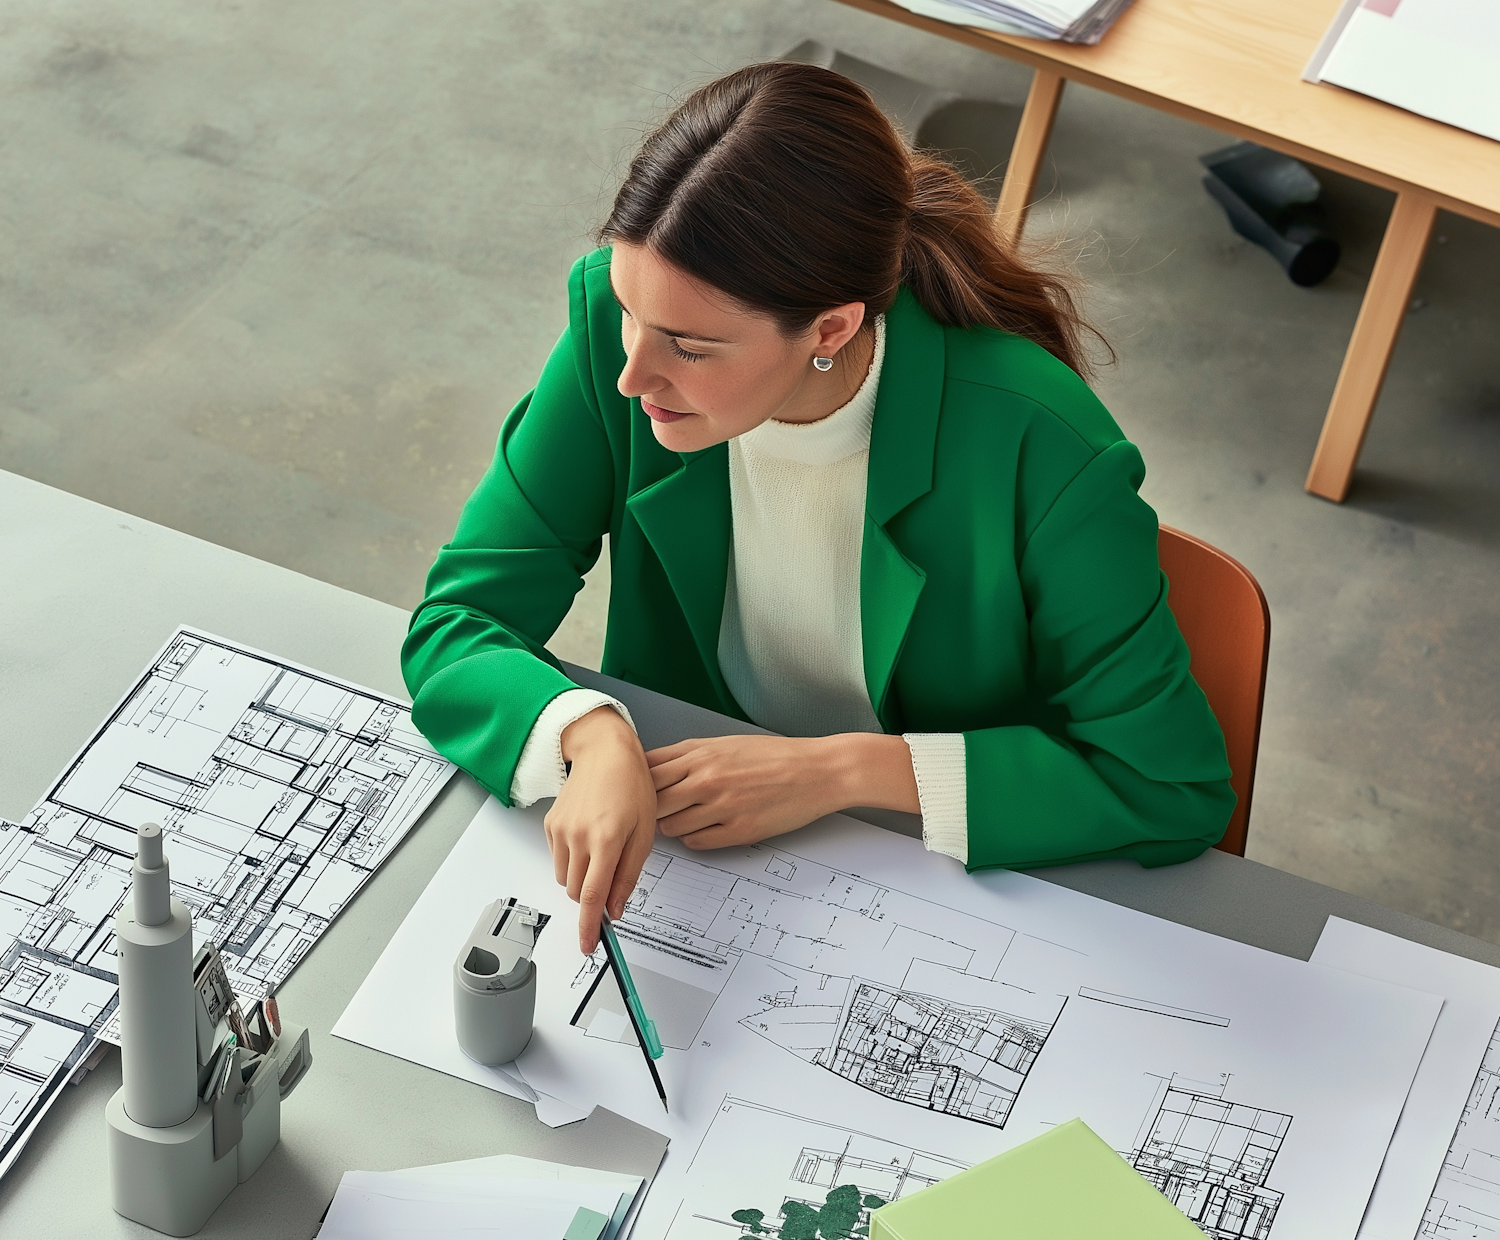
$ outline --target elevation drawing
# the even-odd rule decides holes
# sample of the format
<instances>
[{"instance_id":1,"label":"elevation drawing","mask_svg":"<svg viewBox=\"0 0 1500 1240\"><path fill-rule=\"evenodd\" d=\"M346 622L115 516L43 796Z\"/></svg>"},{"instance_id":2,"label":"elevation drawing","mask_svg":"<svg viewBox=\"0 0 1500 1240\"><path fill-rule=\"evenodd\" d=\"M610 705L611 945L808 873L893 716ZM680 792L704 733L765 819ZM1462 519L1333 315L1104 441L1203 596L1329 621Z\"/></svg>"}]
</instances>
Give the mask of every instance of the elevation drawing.
<instances>
[{"instance_id":1,"label":"elevation drawing","mask_svg":"<svg viewBox=\"0 0 1500 1240\"><path fill-rule=\"evenodd\" d=\"M1173 1077L1159 1086L1134 1150L1125 1158L1212 1240L1268 1240L1284 1195L1266 1184L1292 1121L1291 1115L1250 1106L1224 1097L1229 1079L1214 1087Z\"/></svg>"},{"instance_id":2,"label":"elevation drawing","mask_svg":"<svg viewBox=\"0 0 1500 1240\"><path fill-rule=\"evenodd\" d=\"M149 820L161 824L172 866L172 894L191 909L196 940L216 942L237 995L251 1003L275 989L414 824L454 770L412 726L408 704L200 632L182 628L171 639L29 815L20 824L0 823L0 1115L0 1161L27 1133L62 1082L99 1040L114 1041L116 982L113 923L129 892L136 828Z\"/></svg>"}]
</instances>

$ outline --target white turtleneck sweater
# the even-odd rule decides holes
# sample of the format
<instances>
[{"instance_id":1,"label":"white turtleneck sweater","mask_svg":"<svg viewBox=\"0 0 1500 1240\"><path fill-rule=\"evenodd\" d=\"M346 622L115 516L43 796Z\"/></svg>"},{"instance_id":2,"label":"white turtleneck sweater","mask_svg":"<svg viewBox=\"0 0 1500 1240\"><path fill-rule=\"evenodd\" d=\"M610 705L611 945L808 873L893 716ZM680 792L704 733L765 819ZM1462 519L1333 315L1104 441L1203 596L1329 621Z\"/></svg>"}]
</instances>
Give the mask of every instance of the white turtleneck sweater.
<instances>
[{"instance_id":1,"label":"white turtleneck sweater","mask_svg":"<svg viewBox=\"0 0 1500 1240\"><path fill-rule=\"evenodd\" d=\"M728 442L733 538L717 655L725 682L748 717L764 728L794 737L881 731L864 678L859 582L870 439L885 344L884 316L876 320L875 352L865 380L850 402L814 424L767 422ZM962 734L908 734L927 848L967 861L966 764ZM540 714L524 746L512 784L512 801L521 806L558 793L565 776L559 737L566 726L601 705L611 705L630 721L624 706L600 692L578 689L559 694Z\"/></svg>"}]
</instances>

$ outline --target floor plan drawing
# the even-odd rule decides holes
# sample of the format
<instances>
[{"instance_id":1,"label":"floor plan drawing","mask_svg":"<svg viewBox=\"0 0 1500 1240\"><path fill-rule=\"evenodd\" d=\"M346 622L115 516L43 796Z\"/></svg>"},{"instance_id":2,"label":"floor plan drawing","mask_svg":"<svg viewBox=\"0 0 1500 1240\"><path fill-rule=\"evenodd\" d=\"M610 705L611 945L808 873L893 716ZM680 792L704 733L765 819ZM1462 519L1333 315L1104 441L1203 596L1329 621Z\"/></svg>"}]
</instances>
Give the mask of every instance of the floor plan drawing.
<instances>
[{"instance_id":1,"label":"floor plan drawing","mask_svg":"<svg viewBox=\"0 0 1500 1240\"><path fill-rule=\"evenodd\" d=\"M966 1163L844 1128L834 1122L811 1119L730 1096L724 1098L687 1168L688 1195L676 1206L667 1240L735 1240L739 1237L791 1234L837 1238L867 1236L870 1211L968 1168Z\"/></svg>"},{"instance_id":2,"label":"floor plan drawing","mask_svg":"<svg viewBox=\"0 0 1500 1240\"><path fill-rule=\"evenodd\" d=\"M25 1142L31 1122L48 1107L85 1050L85 1034L76 1028L7 1006L0 1008L0 1168L8 1165L13 1151Z\"/></svg>"},{"instance_id":3,"label":"floor plan drawing","mask_svg":"<svg viewBox=\"0 0 1500 1240\"><path fill-rule=\"evenodd\" d=\"M1274 1240L1355 1235L1445 1000L1439 996L1318 966L1145 915L1020 873L973 874L909 838L836 817L787 840L701 852L663 838L627 906L620 946L644 998L646 970L681 984L677 1004L696 1037L666 1044L656 1065L671 1107L665 1113L620 1011L584 1002L594 977L569 935L541 938L534 957L539 977L534 1037L513 1068L529 1088L576 1113L599 1105L666 1134L672 1143L640 1219L640 1234L695 1240L856 1227L864 1197L882 1195L870 1181L831 1171L810 1187L791 1174L833 1162L900 1171L915 1154L974 1165L1079 1117L1112 1148L1157 1176L1185 1204L1212 1207L1222 1240L1240 1204L1245 1223L1235 1240L1272 1240L1265 1225L1274 1204ZM452 981L432 964L432 943L461 943L503 874L504 889L557 918L577 915L556 879L541 806L518 810L488 800L444 860L333 1028L335 1035L504 1093L516 1087L461 1054L445 1020ZM659 1032L670 1016L645 997ZM605 978L594 995L619 994ZM797 1227L780 1225L790 1202Z\"/></svg>"},{"instance_id":4,"label":"floor plan drawing","mask_svg":"<svg viewBox=\"0 0 1500 1240\"><path fill-rule=\"evenodd\" d=\"M1500 1237L1500 1027L1496 1028L1486 1051L1424 1217L1417 1240L1495 1240Z\"/></svg>"},{"instance_id":5,"label":"floor plan drawing","mask_svg":"<svg viewBox=\"0 0 1500 1240\"><path fill-rule=\"evenodd\" d=\"M1048 1021L1028 1019L855 978L849 986L843 1007L797 1004L794 991L775 996L772 1006L740 1023L774 1043L852 1083L891 1100L1002 1128L1063 1004L1060 998Z\"/></svg>"},{"instance_id":6,"label":"floor plan drawing","mask_svg":"<svg viewBox=\"0 0 1500 1240\"><path fill-rule=\"evenodd\" d=\"M136 827L151 820L163 826L174 895L191 909L196 940L217 942L237 995L253 1002L275 989L417 820L454 770L415 730L405 703L193 630L177 632L30 814L20 824L0 823L0 1018L33 1022L1 1072L35 1071L66 1038L36 1030L59 1029L76 1040L53 1076L70 1068L100 1039L112 1041L117 992L112 924L128 895ZM24 1113L9 1139L24 1138Z\"/></svg>"},{"instance_id":7,"label":"floor plan drawing","mask_svg":"<svg viewBox=\"0 0 1500 1240\"><path fill-rule=\"evenodd\" d=\"M1161 1084L1133 1151L1125 1155L1134 1167L1213 1240L1268 1240L1284 1195L1266 1184L1292 1121L1292 1115L1256 1108L1225 1098L1228 1078L1213 1086L1174 1078Z\"/></svg>"},{"instance_id":8,"label":"floor plan drawing","mask_svg":"<svg viewBox=\"0 0 1500 1240\"><path fill-rule=\"evenodd\" d=\"M1009 973L1024 978L1039 958L1078 955L1017 935L1014 931L777 849L759 845L725 852L733 870L654 851L616 929L629 954L634 977L665 1045L689 1049L740 960L762 961L778 978L762 1002L768 1009L792 1007L794 994L815 995L816 1014L799 1010L766 1018L782 1027L793 1021L827 1026L824 1042L787 1044L787 1049L819 1051L834 1047L834 1025L854 975L880 969L868 984L911 995L927 1009L917 1022L952 1037L945 1082L934 1087L944 1100L996 1115L1007 1105L976 1077L960 1088L957 1065L960 1050L971 1065L984 1060L989 1042L997 1042L993 1061L1013 1099L1017 1066L1021 1077L1062 1002L1061 996L1039 996L1023 982L1008 984ZM603 961L597 954L575 977L574 988L586 996L571 1022L594 1036L629 1041L622 1004L614 987L592 987ZM962 982L983 987L996 1008L1009 1002L1041 1012L1013 1018L956 1000L953 1010L970 1031L975 1045L963 1048L964 1032L938 1012L945 1000L922 993ZM856 1053L850 1042L823 1064L854 1081ZM902 1015L877 1016L873 989L859 1010L891 1033ZM851 1015L851 1039L861 1016ZM936 1048L935 1035L923 1039Z\"/></svg>"}]
</instances>

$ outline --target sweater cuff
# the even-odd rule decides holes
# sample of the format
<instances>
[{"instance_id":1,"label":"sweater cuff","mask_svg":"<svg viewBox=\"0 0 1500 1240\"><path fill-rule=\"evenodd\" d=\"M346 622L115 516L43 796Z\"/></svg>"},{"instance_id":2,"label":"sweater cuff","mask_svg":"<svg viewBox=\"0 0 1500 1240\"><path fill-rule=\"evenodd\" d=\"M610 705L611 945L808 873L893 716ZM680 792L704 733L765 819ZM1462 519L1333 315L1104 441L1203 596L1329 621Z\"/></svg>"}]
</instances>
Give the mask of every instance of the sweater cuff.
<instances>
[{"instance_id":1,"label":"sweater cuff","mask_svg":"<svg viewBox=\"0 0 1500 1240\"><path fill-rule=\"evenodd\" d=\"M908 734L903 737L910 749L923 823L923 843L928 850L942 853L967 864L968 849L966 756L964 735L960 733L945 734Z\"/></svg>"},{"instance_id":2,"label":"sweater cuff","mask_svg":"<svg viewBox=\"0 0 1500 1240\"><path fill-rule=\"evenodd\" d=\"M623 704L597 691L572 688L551 699L533 724L517 763L510 788L511 804L523 809L542 799L557 796L566 777L566 768L561 749L561 733L573 722L601 706L612 706L634 730L633 720Z\"/></svg>"}]
</instances>

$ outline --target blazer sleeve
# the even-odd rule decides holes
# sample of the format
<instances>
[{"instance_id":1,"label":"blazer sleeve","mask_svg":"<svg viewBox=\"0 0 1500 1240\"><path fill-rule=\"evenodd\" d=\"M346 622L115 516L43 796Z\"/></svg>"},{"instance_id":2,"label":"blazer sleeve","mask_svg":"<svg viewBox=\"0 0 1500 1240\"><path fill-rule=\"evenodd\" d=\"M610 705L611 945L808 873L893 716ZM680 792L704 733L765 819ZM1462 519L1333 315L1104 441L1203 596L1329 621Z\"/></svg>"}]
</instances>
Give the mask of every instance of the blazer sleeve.
<instances>
[{"instance_id":1,"label":"blazer sleeve","mask_svg":"<svg viewBox=\"0 0 1500 1240\"><path fill-rule=\"evenodd\" d=\"M1058 495L1025 542L1020 561L1021 584L1030 618L1037 726L998 727L965 733L969 868L1020 868L1112 857L1133 857L1148 867L1191 859L1221 838L1235 803L1222 732L1189 668L1189 653L1167 603L1167 582L1158 565L1156 513L1137 495L1145 469L1135 445L1120 439L1096 454Z\"/></svg>"},{"instance_id":2,"label":"blazer sleeve","mask_svg":"<svg viewBox=\"0 0 1500 1240\"><path fill-rule=\"evenodd\" d=\"M554 697L576 687L544 645L564 618L587 570L597 561L609 521L614 485L612 455L588 375L579 374L588 361L587 318L578 305L581 298L581 263L574 273L572 324L552 352L535 389L520 401L503 422L493 462L462 511L453 540L441 550L427 578L425 598L414 614L402 651L402 671L413 700L413 720L434 747L508 805L516 765L535 720Z\"/></svg>"}]
</instances>

